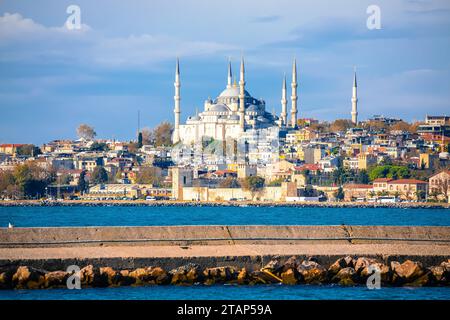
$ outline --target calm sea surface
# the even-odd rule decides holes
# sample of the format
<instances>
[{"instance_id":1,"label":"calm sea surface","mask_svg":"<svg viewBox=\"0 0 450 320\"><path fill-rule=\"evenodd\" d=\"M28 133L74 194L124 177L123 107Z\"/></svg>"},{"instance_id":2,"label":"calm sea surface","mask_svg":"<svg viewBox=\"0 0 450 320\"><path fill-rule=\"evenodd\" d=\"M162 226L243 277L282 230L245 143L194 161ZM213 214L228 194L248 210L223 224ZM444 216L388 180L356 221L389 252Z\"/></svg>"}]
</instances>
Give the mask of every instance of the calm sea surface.
<instances>
[{"instance_id":1,"label":"calm sea surface","mask_svg":"<svg viewBox=\"0 0 450 320\"><path fill-rule=\"evenodd\" d=\"M83 207L0 207L0 227L6 227L9 221L18 227L56 226L134 226L157 225L331 225L347 224L352 225L415 225L450 226L450 210L446 209L350 208L323 208L309 207L305 208L283 207L112 207ZM377 290L370 290L365 287L342 287L334 285L318 286L301 285L295 286L272 285L262 286L244 286L226 285L206 286L200 285L187 287L169 286L127 287L111 288L88 288L80 290L55 289L43 290L0 290L0 299L130 299L134 300L147 299L443 299L450 300L450 288L397 288L388 287Z\"/></svg>"},{"instance_id":2,"label":"calm sea surface","mask_svg":"<svg viewBox=\"0 0 450 320\"><path fill-rule=\"evenodd\" d=\"M9 221L17 227L72 226L139 226L162 225L338 225L342 224L355 225L415 225L450 226L450 209L411 209L389 208L328 208L308 207L304 208L288 207L134 207L123 206L97 207L86 207L82 206L70 207L0 207L0 227L6 227Z\"/></svg>"},{"instance_id":3,"label":"calm sea surface","mask_svg":"<svg viewBox=\"0 0 450 320\"><path fill-rule=\"evenodd\" d=\"M416 299L450 300L450 288L439 287L435 288L424 288L390 287L377 290L370 290L363 286L353 287L342 287L335 285L320 286L306 285L289 286L283 285L268 285L248 286L226 285L204 286L155 286L133 287L101 288L90 288L78 290L61 289L0 291L0 299L42 299L51 300L56 299L61 300L84 299L133 300L155 299L162 300L184 300L197 299L201 300L224 299L242 300L247 299L278 299L282 300L293 299L309 300L336 299L350 300L355 299L364 300L371 299L407 300Z\"/></svg>"}]
</instances>

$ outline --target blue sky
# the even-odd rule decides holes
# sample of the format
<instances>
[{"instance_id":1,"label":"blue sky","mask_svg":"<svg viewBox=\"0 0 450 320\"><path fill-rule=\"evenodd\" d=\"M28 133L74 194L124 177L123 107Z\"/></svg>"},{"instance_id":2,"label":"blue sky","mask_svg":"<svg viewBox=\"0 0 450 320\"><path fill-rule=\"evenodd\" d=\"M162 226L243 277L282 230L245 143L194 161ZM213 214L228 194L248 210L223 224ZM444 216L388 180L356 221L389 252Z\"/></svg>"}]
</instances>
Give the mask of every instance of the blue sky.
<instances>
[{"instance_id":1,"label":"blue sky","mask_svg":"<svg viewBox=\"0 0 450 320\"><path fill-rule=\"evenodd\" d=\"M299 73L300 116L327 120L350 117L353 66L357 66L358 74L360 119L364 119L376 113L410 120L422 120L426 114L450 114L450 1L412 0L369 1L359 0L325 1L214 0L86 1L41 0L35 1L0 1L0 142L40 143L59 138L75 138L75 128L81 123L93 125L100 138L134 139L136 130L138 109L141 114L141 127L152 127L165 120L173 122L173 76L176 56L180 56L182 87L182 120L202 108L205 98L218 96L226 84L227 59L231 57L236 75L241 53L245 54L247 89L252 95L266 100L268 110L280 112L281 85L284 72L289 78L293 56L297 57ZM81 9L82 30L69 30L63 26L67 18L66 7L76 3ZM381 30L370 30L366 28L367 6L377 4L381 10Z\"/></svg>"}]
</instances>

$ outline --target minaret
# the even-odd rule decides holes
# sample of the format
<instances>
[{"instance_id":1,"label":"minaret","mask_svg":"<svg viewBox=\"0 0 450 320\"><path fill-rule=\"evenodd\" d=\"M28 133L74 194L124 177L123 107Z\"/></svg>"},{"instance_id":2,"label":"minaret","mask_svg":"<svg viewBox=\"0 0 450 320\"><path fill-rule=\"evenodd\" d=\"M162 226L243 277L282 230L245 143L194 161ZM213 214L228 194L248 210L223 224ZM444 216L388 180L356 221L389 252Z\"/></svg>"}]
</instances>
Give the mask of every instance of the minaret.
<instances>
[{"instance_id":1,"label":"minaret","mask_svg":"<svg viewBox=\"0 0 450 320\"><path fill-rule=\"evenodd\" d=\"M232 73L231 60L229 60L228 69L228 75L227 88L231 88L232 86Z\"/></svg>"},{"instance_id":2,"label":"minaret","mask_svg":"<svg viewBox=\"0 0 450 320\"><path fill-rule=\"evenodd\" d=\"M297 105L297 85L298 87L297 80L297 72L296 61L295 57L293 62L292 77L292 81L291 86L292 90L291 101L292 105L291 110L291 127L294 128L297 126L297 112L298 114Z\"/></svg>"},{"instance_id":3,"label":"minaret","mask_svg":"<svg viewBox=\"0 0 450 320\"><path fill-rule=\"evenodd\" d=\"M179 60L177 57L176 65L175 80L174 85L175 89L175 93L174 100L175 104L174 109L175 123L173 135L173 143L175 144L180 141L179 125L180 123L180 98L181 100L180 93L180 85L181 87L180 78Z\"/></svg>"},{"instance_id":4,"label":"minaret","mask_svg":"<svg viewBox=\"0 0 450 320\"><path fill-rule=\"evenodd\" d=\"M357 87L356 68L354 72L354 77L352 95L352 100L351 98L352 106L351 116L352 122L355 125L359 124L358 123L358 116L357 105L358 101L357 94Z\"/></svg>"},{"instance_id":5,"label":"minaret","mask_svg":"<svg viewBox=\"0 0 450 320\"><path fill-rule=\"evenodd\" d=\"M287 92L286 79L286 75L284 75L282 87L282 97L281 102L282 110L280 115L281 121L281 126L284 127L287 125Z\"/></svg>"},{"instance_id":6,"label":"minaret","mask_svg":"<svg viewBox=\"0 0 450 320\"><path fill-rule=\"evenodd\" d=\"M240 73L240 79L239 84L240 88L239 101L239 108L240 124L240 128L242 132L245 131L245 72L244 63L244 59L242 56L241 60Z\"/></svg>"}]
</instances>

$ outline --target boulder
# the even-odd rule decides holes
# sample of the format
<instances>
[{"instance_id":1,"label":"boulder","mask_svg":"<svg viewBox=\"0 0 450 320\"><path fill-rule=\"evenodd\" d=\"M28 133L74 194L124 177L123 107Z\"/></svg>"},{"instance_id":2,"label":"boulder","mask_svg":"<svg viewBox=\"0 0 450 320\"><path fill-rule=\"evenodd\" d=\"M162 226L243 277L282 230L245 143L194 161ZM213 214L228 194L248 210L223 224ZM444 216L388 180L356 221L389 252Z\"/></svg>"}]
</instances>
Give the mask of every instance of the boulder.
<instances>
[{"instance_id":1,"label":"boulder","mask_svg":"<svg viewBox=\"0 0 450 320\"><path fill-rule=\"evenodd\" d=\"M82 285L85 285L97 287L107 287L108 285L108 278L106 274L101 274L99 268L92 265L87 265L89 266L83 267L80 271L80 281Z\"/></svg>"},{"instance_id":2,"label":"boulder","mask_svg":"<svg viewBox=\"0 0 450 320\"><path fill-rule=\"evenodd\" d=\"M16 271L14 268L6 268L0 270L0 289L9 289L13 288L12 278Z\"/></svg>"},{"instance_id":3,"label":"boulder","mask_svg":"<svg viewBox=\"0 0 450 320\"><path fill-rule=\"evenodd\" d=\"M136 279L130 276L131 271L129 270L121 270L120 273L121 276L118 284L121 286L126 286L131 285L135 283Z\"/></svg>"},{"instance_id":4,"label":"boulder","mask_svg":"<svg viewBox=\"0 0 450 320\"><path fill-rule=\"evenodd\" d=\"M202 277L202 273L200 268L198 264L189 263L189 264L182 266L179 267L170 271L169 273L171 276L171 283L176 285L181 284L191 284L199 282L203 280Z\"/></svg>"},{"instance_id":5,"label":"boulder","mask_svg":"<svg viewBox=\"0 0 450 320\"><path fill-rule=\"evenodd\" d=\"M332 281L340 284L341 285L351 286L355 285L358 281L358 276L354 268L350 267L347 267L340 270L339 271L332 279Z\"/></svg>"},{"instance_id":6,"label":"boulder","mask_svg":"<svg viewBox=\"0 0 450 320\"><path fill-rule=\"evenodd\" d=\"M297 270L292 268L289 269L281 273L281 277L282 281L283 284L292 285L298 284L300 276Z\"/></svg>"},{"instance_id":7,"label":"boulder","mask_svg":"<svg viewBox=\"0 0 450 320\"><path fill-rule=\"evenodd\" d=\"M326 268L325 268L316 262L311 260L307 261L304 261L298 266L297 270L304 282L309 284L318 283L323 283L327 281L327 272Z\"/></svg>"},{"instance_id":8,"label":"boulder","mask_svg":"<svg viewBox=\"0 0 450 320\"><path fill-rule=\"evenodd\" d=\"M262 269L270 271L270 272L275 274L280 272L283 267L278 259L273 259L262 268Z\"/></svg>"},{"instance_id":9,"label":"boulder","mask_svg":"<svg viewBox=\"0 0 450 320\"><path fill-rule=\"evenodd\" d=\"M128 273L127 276L133 279L135 284L166 284L170 281L169 276L162 268L158 267L147 267L145 268L138 268Z\"/></svg>"},{"instance_id":10,"label":"boulder","mask_svg":"<svg viewBox=\"0 0 450 320\"><path fill-rule=\"evenodd\" d=\"M67 286L67 280L70 274L64 271L52 271L54 272L49 272L45 274L44 281L44 287L47 288L56 287Z\"/></svg>"},{"instance_id":11,"label":"boulder","mask_svg":"<svg viewBox=\"0 0 450 320\"><path fill-rule=\"evenodd\" d=\"M221 267L207 268L203 271L203 275L205 279L208 284L219 283L223 283L232 281L236 281L238 273L236 269L232 267L226 266L225 267Z\"/></svg>"},{"instance_id":12,"label":"boulder","mask_svg":"<svg viewBox=\"0 0 450 320\"><path fill-rule=\"evenodd\" d=\"M404 285L404 286L408 286L419 287L430 285L432 283L433 283L432 275L430 271L426 271L423 275L420 276L414 280L405 284Z\"/></svg>"},{"instance_id":13,"label":"boulder","mask_svg":"<svg viewBox=\"0 0 450 320\"><path fill-rule=\"evenodd\" d=\"M285 272L290 269L297 269L298 267L301 263L299 259L295 256L293 256L286 260L283 265L281 272Z\"/></svg>"},{"instance_id":14,"label":"boulder","mask_svg":"<svg viewBox=\"0 0 450 320\"><path fill-rule=\"evenodd\" d=\"M342 258L341 258L334 262L328 269L328 273L332 276L336 275L341 269L348 268L350 267L351 269L354 265L353 262L353 258L349 256L346 257Z\"/></svg>"},{"instance_id":15,"label":"boulder","mask_svg":"<svg viewBox=\"0 0 450 320\"><path fill-rule=\"evenodd\" d=\"M14 287L18 289L37 289L43 286L45 279L45 272L31 267L23 266L19 266L16 271L12 277L12 282Z\"/></svg>"},{"instance_id":16,"label":"boulder","mask_svg":"<svg viewBox=\"0 0 450 320\"><path fill-rule=\"evenodd\" d=\"M381 281L384 283L389 283L392 277L392 273L391 268L387 265L383 263L379 262L375 259L361 257L363 258L358 258L354 264L355 266L354 268L360 278L361 281L364 281L375 272L373 270L369 273L369 267L375 268L379 269Z\"/></svg>"},{"instance_id":17,"label":"boulder","mask_svg":"<svg viewBox=\"0 0 450 320\"><path fill-rule=\"evenodd\" d=\"M102 277L106 277L106 281L107 281L109 286L113 285L117 285L119 284L121 280L121 276L120 272L114 270L113 268L109 267L103 267L101 268L100 269L100 274Z\"/></svg>"},{"instance_id":18,"label":"boulder","mask_svg":"<svg viewBox=\"0 0 450 320\"><path fill-rule=\"evenodd\" d=\"M247 272L246 268L242 268L238 274L237 279L238 284L242 285L244 284L248 284L250 280L249 277L248 270Z\"/></svg>"},{"instance_id":19,"label":"boulder","mask_svg":"<svg viewBox=\"0 0 450 320\"><path fill-rule=\"evenodd\" d=\"M259 270L254 270L256 271L251 272L250 276L250 280L249 284L253 285L258 284L265 284L276 283L280 283L280 280L279 280L268 274L264 272Z\"/></svg>"},{"instance_id":20,"label":"boulder","mask_svg":"<svg viewBox=\"0 0 450 320\"><path fill-rule=\"evenodd\" d=\"M363 269L366 269L369 265L378 263L378 261L376 259L363 257L359 257L354 263L354 268L357 273L360 274Z\"/></svg>"},{"instance_id":21,"label":"boulder","mask_svg":"<svg viewBox=\"0 0 450 320\"><path fill-rule=\"evenodd\" d=\"M410 260L407 260L401 264L395 261L391 262L391 268L393 272L393 276L392 280L394 284L400 284L411 283L425 274L425 270L420 262L414 262Z\"/></svg>"}]
</instances>

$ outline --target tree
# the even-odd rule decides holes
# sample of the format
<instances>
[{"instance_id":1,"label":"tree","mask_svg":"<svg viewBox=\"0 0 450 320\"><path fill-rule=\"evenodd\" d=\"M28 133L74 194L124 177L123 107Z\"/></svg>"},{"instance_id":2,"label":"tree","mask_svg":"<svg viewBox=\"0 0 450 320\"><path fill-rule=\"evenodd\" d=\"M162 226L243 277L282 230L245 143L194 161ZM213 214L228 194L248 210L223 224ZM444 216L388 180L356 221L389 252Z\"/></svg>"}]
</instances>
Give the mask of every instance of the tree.
<instances>
[{"instance_id":1,"label":"tree","mask_svg":"<svg viewBox=\"0 0 450 320\"><path fill-rule=\"evenodd\" d=\"M84 169L80 174L77 186L79 191L82 193L83 193L88 190L89 187L87 182L86 179L86 172Z\"/></svg>"},{"instance_id":2,"label":"tree","mask_svg":"<svg viewBox=\"0 0 450 320\"><path fill-rule=\"evenodd\" d=\"M368 175L366 170L360 170L358 173L357 178L357 182L363 184L367 184L369 181L369 175Z\"/></svg>"},{"instance_id":3,"label":"tree","mask_svg":"<svg viewBox=\"0 0 450 320\"><path fill-rule=\"evenodd\" d=\"M155 146L170 146L172 143L171 136L172 138L173 126L168 122L163 122L155 128L153 132L154 138L154 142Z\"/></svg>"},{"instance_id":4,"label":"tree","mask_svg":"<svg viewBox=\"0 0 450 320\"><path fill-rule=\"evenodd\" d=\"M354 127L353 123L349 120L345 119L338 119L333 122L332 122L330 126L330 130L333 132L344 132L348 129Z\"/></svg>"},{"instance_id":5,"label":"tree","mask_svg":"<svg viewBox=\"0 0 450 320\"><path fill-rule=\"evenodd\" d=\"M412 133L411 126L410 124L404 121L399 121L390 126L390 132L397 131L408 132Z\"/></svg>"},{"instance_id":6,"label":"tree","mask_svg":"<svg viewBox=\"0 0 450 320\"><path fill-rule=\"evenodd\" d=\"M137 144L138 148L141 148L143 145L143 137L142 132L140 132L138 133L138 137Z\"/></svg>"},{"instance_id":7,"label":"tree","mask_svg":"<svg viewBox=\"0 0 450 320\"><path fill-rule=\"evenodd\" d=\"M284 181L284 179L283 178L280 178L276 179L268 183L268 186L281 186Z\"/></svg>"},{"instance_id":8,"label":"tree","mask_svg":"<svg viewBox=\"0 0 450 320\"><path fill-rule=\"evenodd\" d=\"M12 171L4 171L0 170L0 198L5 197L10 198L14 198L16 197L12 197L11 191L10 187L15 186L15 179L13 174Z\"/></svg>"},{"instance_id":9,"label":"tree","mask_svg":"<svg viewBox=\"0 0 450 320\"><path fill-rule=\"evenodd\" d=\"M108 174L104 167L102 166L96 166L93 171L91 175L91 182L95 184L99 184L106 183L108 180Z\"/></svg>"},{"instance_id":10,"label":"tree","mask_svg":"<svg viewBox=\"0 0 450 320\"><path fill-rule=\"evenodd\" d=\"M154 186L161 186L163 180L159 169L154 167L150 167L144 166L145 167L141 167L136 177L136 183L143 184L151 184Z\"/></svg>"},{"instance_id":11,"label":"tree","mask_svg":"<svg viewBox=\"0 0 450 320\"><path fill-rule=\"evenodd\" d=\"M343 200L345 196L344 192L342 187L340 186L336 192L334 194L335 198L339 201Z\"/></svg>"},{"instance_id":12,"label":"tree","mask_svg":"<svg viewBox=\"0 0 450 320\"><path fill-rule=\"evenodd\" d=\"M86 124L81 124L77 129L77 133L78 137L88 140L93 140L94 138L97 134L94 129L94 128Z\"/></svg>"},{"instance_id":13,"label":"tree","mask_svg":"<svg viewBox=\"0 0 450 320\"><path fill-rule=\"evenodd\" d=\"M26 145L19 146L16 151L17 155L24 156L36 156L42 153L39 147L36 146L32 144L24 144Z\"/></svg>"},{"instance_id":14,"label":"tree","mask_svg":"<svg viewBox=\"0 0 450 320\"><path fill-rule=\"evenodd\" d=\"M229 176L220 182L219 187L222 188L238 188L240 187L239 183L236 178Z\"/></svg>"},{"instance_id":15,"label":"tree","mask_svg":"<svg viewBox=\"0 0 450 320\"><path fill-rule=\"evenodd\" d=\"M241 185L244 190L248 190L251 194L253 199L256 193L258 193L263 188L265 183L265 179L261 177L257 176L248 176L250 177L243 178L241 181Z\"/></svg>"},{"instance_id":16,"label":"tree","mask_svg":"<svg viewBox=\"0 0 450 320\"><path fill-rule=\"evenodd\" d=\"M153 131L149 128L143 128L141 132L142 136L142 144L145 145L152 145L154 142L154 136Z\"/></svg>"},{"instance_id":17,"label":"tree","mask_svg":"<svg viewBox=\"0 0 450 320\"><path fill-rule=\"evenodd\" d=\"M90 150L93 151L108 151L109 149L108 145L107 144L103 142L99 142L95 141L95 143L94 141L90 147Z\"/></svg>"},{"instance_id":18,"label":"tree","mask_svg":"<svg viewBox=\"0 0 450 320\"><path fill-rule=\"evenodd\" d=\"M382 178L399 179L410 178L411 174L410 170L405 166L404 166L382 165L384 166L377 166L372 168L369 173L369 177L371 181L372 181L378 178Z\"/></svg>"},{"instance_id":19,"label":"tree","mask_svg":"<svg viewBox=\"0 0 450 320\"><path fill-rule=\"evenodd\" d=\"M56 175L55 171L53 169L49 169L43 168L39 166L34 162L27 162L27 163L16 166L13 172L14 180L14 184L21 195L25 197L34 197L41 196L45 194L45 188L51 183L55 181Z\"/></svg>"}]
</instances>

